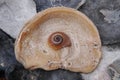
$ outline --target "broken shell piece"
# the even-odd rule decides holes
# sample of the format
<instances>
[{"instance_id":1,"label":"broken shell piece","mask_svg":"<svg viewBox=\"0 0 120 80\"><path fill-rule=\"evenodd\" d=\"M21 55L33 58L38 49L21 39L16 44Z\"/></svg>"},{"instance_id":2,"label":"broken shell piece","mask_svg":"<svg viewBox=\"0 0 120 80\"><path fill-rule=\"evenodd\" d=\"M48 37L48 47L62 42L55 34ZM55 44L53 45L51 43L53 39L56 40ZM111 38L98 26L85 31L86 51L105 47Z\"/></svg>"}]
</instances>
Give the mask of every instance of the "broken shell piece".
<instances>
[{"instance_id":1,"label":"broken shell piece","mask_svg":"<svg viewBox=\"0 0 120 80\"><path fill-rule=\"evenodd\" d=\"M99 35L97 30L95 26L85 15L80 12L76 10L71 8L61 7L53 7L55 8L50 8L43 11L39 13L31 20L25 25L20 34L17 40L16 39L15 52L17 60L23 64L25 68L32 69L41 68L47 70L52 70L60 68L68 70L75 72L82 72L87 73L93 71L97 66L100 60L101 56L101 52L100 47L101 49L101 43ZM50 46L49 38L55 46L53 46L57 48L56 45L60 45L60 44L64 45L67 44L67 46L61 46L64 48L59 48L58 50L52 49L54 48ZM58 41L52 41L51 38L52 40L51 36L55 38L58 38ZM57 37L56 36L57 33ZM65 44L64 42L65 40Z\"/></svg>"}]
</instances>

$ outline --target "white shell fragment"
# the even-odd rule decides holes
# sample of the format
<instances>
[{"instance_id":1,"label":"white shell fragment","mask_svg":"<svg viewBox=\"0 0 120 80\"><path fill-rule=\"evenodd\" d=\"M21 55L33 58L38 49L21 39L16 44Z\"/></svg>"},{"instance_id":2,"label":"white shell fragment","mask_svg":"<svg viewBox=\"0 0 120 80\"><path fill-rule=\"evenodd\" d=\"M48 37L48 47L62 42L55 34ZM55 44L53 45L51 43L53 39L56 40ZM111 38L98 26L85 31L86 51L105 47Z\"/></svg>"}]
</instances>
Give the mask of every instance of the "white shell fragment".
<instances>
[{"instance_id":1,"label":"white shell fragment","mask_svg":"<svg viewBox=\"0 0 120 80\"><path fill-rule=\"evenodd\" d=\"M63 7L53 7L55 8L50 8L43 11L39 13L32 19L28 22L26 24L22 30L17 40L16 39L15 51L16 57L19 62L23 64L25 68L29 69L33 69L40 68L47 70L52 70L60 68L63 69L69 70L75 72L81 72L86 73L91 72L96 68L100 61L101 57L101 43L99 35L97 30L95 26L85 15L78 11L74 9ZM55 49L51 46L53 45L49 45L49 38L51 34L55 33L58 32L59 32L66 35L66 36L62 36L62 35L55 39L59 41L59 38L61 38L60 40L67 41L66 37L67 36L69 37L70 41L67 45L70 45L68 46L63 46L60 48ZM63 42L61 41L60 41L59 44ZM57 47L59 47L58 45L57 43Z\"/></svg>"},{"instance_id":2,"label":"white shell fragment","mask_svg":"<svg viewBox=\"0 0 120 80\"><path fill-rule=\"evenodd\" d=\"M18 33L19 35L21 28L22 30L22 27L25 23L27 21L31 18L36 14L36 8L35 4L33 0L0 0L0 28L14 38L18 37Z\"/></svg>"}]
</instances>

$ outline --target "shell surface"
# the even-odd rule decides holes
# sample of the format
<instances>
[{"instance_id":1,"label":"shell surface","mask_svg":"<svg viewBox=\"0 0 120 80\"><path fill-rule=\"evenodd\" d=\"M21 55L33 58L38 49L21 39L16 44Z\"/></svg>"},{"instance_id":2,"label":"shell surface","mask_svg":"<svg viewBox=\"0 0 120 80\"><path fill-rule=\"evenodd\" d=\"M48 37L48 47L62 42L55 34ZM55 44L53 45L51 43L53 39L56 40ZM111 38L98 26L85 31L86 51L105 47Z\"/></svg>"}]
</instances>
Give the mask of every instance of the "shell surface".
<instances>
[{"instance_id":1,"label":"shell surface","mask_svg":"<svg viewBox=\"0 0 120 80\"><path fill-rule=\"evenodd\" d=\"M24 65L25 68L32 69L41 68L45 70L54 70L60 68L68 70L75 72L80 72L87 73L93 71L97 66L98 65L101 58L101 52L100 47L101 49L101 43L99 35L97 30L95 26L85 15L78 11L74 9L63 7L54 7L45 10L39 13L25 25L16 41L15 48L15 52L17 60ZM71 46L65 46L56 50L52 47L50 46L48 41L51 35L52 34L56 32L64 33L65 34L65 38L62 39L64 41L64 39L69 39L70 45ZM58 40L58 41L61 40L61 38L60 36Z\"/></svg>"}]
</instances>

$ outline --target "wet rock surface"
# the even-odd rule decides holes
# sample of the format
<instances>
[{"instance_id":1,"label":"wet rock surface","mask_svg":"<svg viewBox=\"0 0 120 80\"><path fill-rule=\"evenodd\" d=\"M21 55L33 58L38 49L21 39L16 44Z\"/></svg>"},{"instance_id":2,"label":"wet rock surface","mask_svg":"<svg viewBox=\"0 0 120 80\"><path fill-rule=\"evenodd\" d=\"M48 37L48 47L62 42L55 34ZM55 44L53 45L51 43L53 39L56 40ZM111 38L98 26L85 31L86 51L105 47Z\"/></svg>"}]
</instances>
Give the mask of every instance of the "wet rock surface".
<instances>
[{"instance_id":1,"label":"wet rock surface","mask_svg":"<svg viewBox=\"0 0 120 80\"><path fill-rule=\"evenodd\" d=\"M79 10L86 14L94 23L97 27L99 31L102 41L102 42L104 45L109 44L117 43L120 42L120 36L119 38L120 34L120 0L87 0L86 2Z\"/></svg>"}]
</instances>

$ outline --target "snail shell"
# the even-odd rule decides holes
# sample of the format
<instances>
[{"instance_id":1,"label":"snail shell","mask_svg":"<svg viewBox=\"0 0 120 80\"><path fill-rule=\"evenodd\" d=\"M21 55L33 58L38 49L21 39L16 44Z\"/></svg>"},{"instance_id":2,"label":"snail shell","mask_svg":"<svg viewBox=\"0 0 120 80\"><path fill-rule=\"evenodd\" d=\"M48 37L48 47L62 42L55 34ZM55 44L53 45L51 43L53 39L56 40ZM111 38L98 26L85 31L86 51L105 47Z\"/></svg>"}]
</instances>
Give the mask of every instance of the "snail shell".
<instances>
[{"instance_id":1,"label":"snail shell","mask_svg":"<svg viewBox=\"0 0 120 80\"><path fill-rule=\"evenodd\" d=\"M53 49L58 50L65 47L71 46L71 42L70 39L65 33L61 32L56 32L52 34L51 35L48 40L48 43Z\"/></svg>"},{"instance_id":2,"label":"snail shell","mask_svg":"<svg viewBox=\"0 0 120 80\"><path fill-rule=\"evenodd\" d=\"M101 57L101 43L99 35L97 30L95 26L85 15L78 11L74 9L63 7L54 7L45 10L39 13L25 25L16 41L15 48L15 54L18 61L23 64L25 68L29 69L33 69L40 68L47 70L51 70L58 69L58 68L65 69L75 72L81 72L86 73L91 72L96 68L100 61Z\"/></svg>"}]
</instances>

